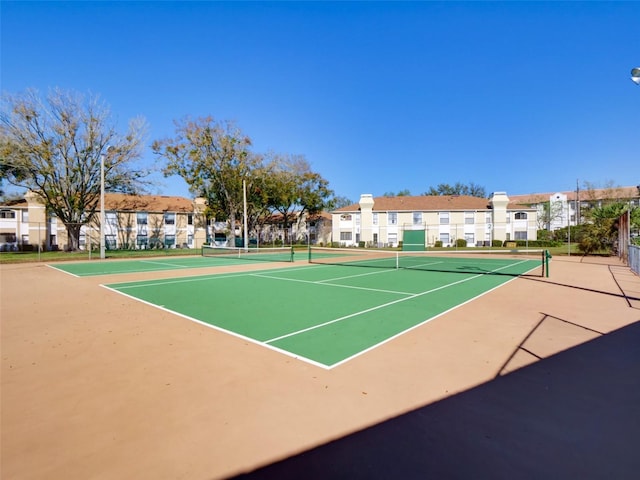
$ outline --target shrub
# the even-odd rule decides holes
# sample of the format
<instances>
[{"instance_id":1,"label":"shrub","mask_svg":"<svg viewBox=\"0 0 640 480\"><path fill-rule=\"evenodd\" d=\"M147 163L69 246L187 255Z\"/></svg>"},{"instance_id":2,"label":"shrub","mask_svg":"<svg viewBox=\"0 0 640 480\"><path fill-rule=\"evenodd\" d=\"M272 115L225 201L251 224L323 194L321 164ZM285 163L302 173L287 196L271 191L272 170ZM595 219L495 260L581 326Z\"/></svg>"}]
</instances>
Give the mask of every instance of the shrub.
<instances>
[{"instance_id":1,"label":"shrub","mask_svg":"<svg viewBox=\"0 0 640 480\"><path fill-rule=\"evenodd\" d=\"M492 240L491 242L491 246L494 247L501 247L503 246L503 242L500 240Z\"/></svg>"},{"instance_id":2,"label":"shrub","mask_svg":"<svg viewBox=\"0 0 640 480\"><path fill-rule=\"evenodd\" d=\"M467 242L466 239L457 239L455 245L456 243L456 247L460 247L463 248L467 246Z\"/></svg>"},{"instance_id":3,"label":"shrub","mask_svg":"<svg viewBox=\"0 0 640 480\"><path fill-rule=\"evenodd\" d=\"M435 240L434 247L439 248L443 246L443 244L441 240L437 240L436 242Z\"/></svg>"},{"instance_id":4,"label":"shrub","mask_svg":"<svg viewBox=\"0 0 640 480\"><path fill-rule=\"evenodd\" d=\"M558 247L563 245L563 242L558 241L554 241L549 239L550 240L528 240L530 241L522 240L516 240L516 244L518 248L523 247Z\"/></svg>"}]
</instances>

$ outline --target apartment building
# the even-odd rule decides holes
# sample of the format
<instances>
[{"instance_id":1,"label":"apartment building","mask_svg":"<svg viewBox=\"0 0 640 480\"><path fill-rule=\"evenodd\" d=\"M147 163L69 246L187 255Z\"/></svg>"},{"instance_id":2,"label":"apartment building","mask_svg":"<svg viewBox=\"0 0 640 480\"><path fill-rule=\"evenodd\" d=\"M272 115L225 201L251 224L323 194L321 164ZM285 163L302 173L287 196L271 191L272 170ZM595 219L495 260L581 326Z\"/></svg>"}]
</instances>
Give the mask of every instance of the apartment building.
<instances>
[{"instance_id":1,"label":"apartment building","mask_svg":"<svg viewBox=\"0 0 640 480\"><path fill-rule=\"evenodd\" d=\"M553 231L569 226L575 226L585 222L585 214L590 208L599 207L608 202L620 202L627 203L631 206L640 206L640 185L638 186L616 187L600 189L590 189L570 191L563 191L552 193L541 193L511 196L511 201L528 205L537 210L538 228Z\"/></svg>"},{"instance_id":2,"label":"apartment building","mask_svg":"<svg viewBox=\"0 0 640 480\"><path fill-rule=\"evenodd\" d=\"M105 195L105 244L108 249L188 248L198 248L207 241L210 229L204 216L205 200L201 198L192 200L176 196L150 195L131 195L109 193ZM41 248L45 250L65 249L69 243L65 226L59 219L47 213L45 208L37 196L28 192L24 199L17 200L0 206L0 250L33 249ZM99 215L95 214L80 228L80 249L96 248L100 243L100 234Z\"/></svg>"},{"instance_id":3,"label":"apartment building","mask_svg":"<svg viewBox=\"0 0 640 480\"><path fill-rule=\"evenodd\" d=\"M492 241L537 240L537 208L512 202L505 192L496 192L488 199L469 196L416 196L374 197L370 194L362 194L358 203L335 210L332 214L332 241L337 242L344 246L356 246L363 242L368 246L397 246L402 242L407 231L414 231L424 232L425 246L433 246L440 243L444 246L455 246L457 239L465 239L468 246L490 246Z\"/></svg>"},{"instance_id":4,"label":"apartment building","mask_svg":"<svg viewBox=\"0 0 640 480\"><path fill-rule=\"evenodd\" d=\"M107 249L197 248L216 239L222 239L219 244L228 245L226 232L230 230L227 222L208 221L205 217L206 200L202 198L191 200L183 197L156 195L131 195L107 193L105 197L105 244ZM54 250L68 248L67 229L55 216L47 214L44 206L34 194L28 193L25 198L0 205L0 251L23 250ZM251 232L251 237L257 236L261 245L279 242L292 243L296 242L329 243L331 234L331 215L323 212L312 216L295 212L291 226L285 227L282 216L278 214L272 216L259 227L259 232ZM97 248L100 243L100 232L99 215L97 214L80 228L80 249ZM236 237L242 238L242 226L240 222L236 226Z\"/></svg>"}]
</instances>

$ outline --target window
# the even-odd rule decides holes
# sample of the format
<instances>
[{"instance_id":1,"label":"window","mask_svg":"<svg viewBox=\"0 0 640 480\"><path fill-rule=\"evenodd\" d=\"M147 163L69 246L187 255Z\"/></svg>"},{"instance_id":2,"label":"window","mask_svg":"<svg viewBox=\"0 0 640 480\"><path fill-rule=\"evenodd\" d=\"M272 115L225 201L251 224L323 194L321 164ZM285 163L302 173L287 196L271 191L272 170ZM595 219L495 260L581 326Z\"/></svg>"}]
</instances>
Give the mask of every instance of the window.
<instances>
[{"instance_id":1,"label":"window","mask_svg":"<svg viewBox=\"0 0 640 480\"><path fill-rule=\"evenodd\" d=\"M165 213L164 216L164 221L165 225L174 225L175 223L175 213Z\"/></svg>"},{"instance_id":2,"label":"window","mask_svg":"<svg viewBox=\"0 0 640 480\"><path fill-rule=\"evenodd\" d=\"M391 225L397 225L397 212L388 212L388 224Z\"/></svg>"},{"instance_id":3,"label":"window","mask_svg":"<svg viewBox=\"0 0 640 480\"><path fill-rule=\"evenodd\" d=\"M15 233L5 232L7 233L0 233L0 243L16 243L17 239Z\"/></svg>"},{"instance_id":4,"label":"window","mask_svg":"<svg viewBox=\"0 0 640 480\"><path fill-rule=\"evenodd\" d=\"M148 213L146 212L138 212L137 215L137 224L140 225L147 225L148 223Z\"/></svg>"},{"instance_id":5,"label":"window","mask_svg":"<svg viewBox=\"0 0 640 480\"><path fill-rule=\"evenodd\" d=\"M117 227L117 216L116 212L106 212L106 225L113 227Z\"/></svg>"},{"instance_id":6,"label":"window","mask_svg":"<svg viewBox=\"0 0 640 480\"><path fill-rule=\"evenodd\" d=\"M171 246L175 245L175 241L176 241L175 235L166 235L165 238L164 243L167 248L171 248Z\"/></svg>"},{"instance_id":7,"label":"window","mask_svg":"<svg viewBox=\"0 0 640 480\"><path fill-rule=\"evenodd\" d=\"M379 213L375 212L373 213L372 214L372 224L374 225L378 225L378 214Z\"/></svg>"},{"instance_id":8,"label":"window","mask_svg":"<svg viewBox=\"0 0 640 480\"><path fill-rule=\"evenodd\" d=\"M105 245L107 249L116 249L117 246L116 235L105 235Z\"/></svg>"},{"instance_id":9,"label":"window","mask_svg":"<svg viewBox=\"0 0 640 480\"><path fill-rule=\"evenodd\" d=\"M449 233L440 233L440 241L441 241L443 246L448 245L449 243Z\"/></svg>"},{"instance_id":10,"label":"window","mask_svg":"<svg viewBox=\"0 0 640 480\"><path fill-rule=\"evenodd\" d=\"M352 239L352 232L340 232L340 240L343 241L351 241Z\"/></svg>"},{"instance_id":11,"label":"window","mask_svg":"<svg viewBox=\"0 0 640 480\"><path fill-rule=\"evenodd\" d=\"M193 214L188 214L187 217L187 224L189 225L193 225Z\"/></svg>"},{"instance_id":12,"label":"window","mask_svg":"<svg viewBox=\"0 0 640 480\"><path fill-rule=\"evenodd\" d=\"M467 243L467 245L473 245L475 241L475 238L473 233L466 233L465 232L464 237Z\"/></svg>"},{"instance_id":13,"label":"window","mask_svg":"<svg viewBox=\"0 0 640 480\"><path fill-rule=\"evenodd\" d=\"M468 211L466 212L465 213L465 224L474 224L475 222L475 216L473 211Z\"/></svg>"},{"instance_id":14,"label":"window","mask_svg":"<svg viewBox=\"0 0 640 480\"><path fill-rule=\"evenodd\" d=\"M527 238L527 232L525 231L515 231L514 234L514 240L526 240Z\"/></svg>"},{"instance_id":15,"label":"window","mask_svg":"<svg viewBox=\"0 0 640 480\"><path fill-rule=\"evenodd\" d=\"M351 214L342 214L340 217L340 221L352 221L352 217Z\"/></svg>"},{"instance_id":16,"label":"window","mask_svg":"<svg viewBox=\"0 0 640 480\"><path fill-rule=\"evenodd\" d=\"M526 220L527 218L527 213L523 212L519 212L515 213L515 219L518 220Z\"/></svg>"},{"instance_id":17,"label":"window","mask_svg":"<svg viewBox=\"0 0 640 480\"><path fill-rule=\"evenodd\" d=\"M413 225L421 225L422 223L422 212L413 212Z\"/></svg>"},{"instance_id":18,"label":"window","mask_svg":"<svg viewBox=\"0 0 640 480\"><path fill-rule=\"evenodd\" d=\"M449 212L440 212L439 215L440 220L440 224L449 224Z\"/></svg>"},{"instance_id":19,"label":"window","mask_svg":"<svg viewBox=\"0 0 640 480\"><path fill-rule=\"evenodd\" d=\"M5 219L11 219L15 218L15 212L12 210L0 210L0 218Z\"/></svg>"},{"instance_id":20,"label":"window","mask_svg":"<svg viewBox=\"0 0 640 480\"><path fill-rule=\"evenodd\" d=\"M22 209L21 214L22 220L21 218L22 223L28 223L29 221L29 211L27 210L23 210Z\"/></svg>"},{"instance_id":21,"label":"window","mask_svg":"<svg viewBox=\"0 0 640 480\"><path fill-rule=\"evenodd\" d=\"M148 244L148 236L146 235L137 235L136 242L137 246L140 248L146 248Z\"/></svg>"}]
</instances>

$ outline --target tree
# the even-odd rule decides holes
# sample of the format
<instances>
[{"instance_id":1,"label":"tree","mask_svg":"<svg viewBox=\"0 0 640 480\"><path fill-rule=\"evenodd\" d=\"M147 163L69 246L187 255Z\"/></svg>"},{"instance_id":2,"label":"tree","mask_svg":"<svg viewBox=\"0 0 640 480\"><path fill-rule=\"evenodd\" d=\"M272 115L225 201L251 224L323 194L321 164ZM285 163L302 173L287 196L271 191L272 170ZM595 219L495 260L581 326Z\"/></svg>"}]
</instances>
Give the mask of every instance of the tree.
<instances>
[{"instance_id":1,"label":"tree","mask_svg":"<svg viewBox=\"0 0 640 480\"><path fill-rule=\"evenodd\" d=\"M556 221L563 218L563 206L561 201L551 201L540 196L533 200L533 204L540 205L543 207L538 210L537 221L539 229L550 229L552 224Z\"/></svg>"},{"instance_id":2,"label":"tree","mask_svg":"<svg viewBox=\"0 0 640 480\"><path fill-rule=\"evenodd\" d=\"M355 203L348 198L343 196L335 196L331 201L330 209L336 209L352 205Z\"/></svg>"},{"instance_id":3,"label":"tree","mask_svg":"<svg viewBox=\"0 0 640 480\"><path fill-rule=\"evenodd\" d=\"M588 223L582 226L584 230L578 245L580 250L586 255L600 251L613 252L613 248L618 236L618 231L616 221L630 206L622 202L613 202L600 207L595 207L589 210L587 214Z\"/></svg>"},{"instance_id":4,"label":"tree","mask_svg":"<svg viewBox=\"0 0 640 480\"><path fill-rule=\"evenodd\" d=\"M328 181L317 173L312 171L308 162L303 155L276 155L270 163L270 175L268 183L269 193L269 202L272 208L282 215L285 232L287 232L294 221L301 221L305 213L311 217L331 205L331 197L333 193L328 186Z\"/></svg>"},{"instance_id":5,"label":"tree","mask_svg":"<svg viewBox=\"0 0 640 480\"><path fill-rule=\"evenodd\" d=\"M407 196L411 196L411 193L409 189L402 189L404 190L400 190L398 193L390 192L386 192L382 195L385 197Z\"/></svg>"},{"instance_id":6,"label":"tree","mask_svg":"<svg viewBox=\"0 0 640 480\"><path fill-rule=\"evenodd\" d=\"M54 89L43 100L36 90L28 90L23 94L3 94L0 118L0 170L5 180L9 183L32 191L43 203L48 212L53 213L66 227L70 251L78 248L81 227L92 219L99 207L101 176L101 155L106 154L108 147L110 153L104 157L105 190L133 193L143 188L147 171L135 168L133 164L141 156L147 123L141 117L131 120L126 133L120 135L111 121L108 107L95 96L87 96L74 92Z\"/></svg>"},{"instance_id":7,"label":"tree","mask_svg":"<svg viewBox=\"0 0 640 480\"><path fill-rule=\"evenodd\" d=\"M467 195L482 198L486 198L486 193L484 188L472 182L467 185L465 185L457 181L456 184L452 186L448 184L438 184L437 187L430 187L423 195L431 196L458 195Z\"/></svg>"},{"instance_id":8,"label":"tree","mask_svg":"<svg viewBox=\"0 0 640 480\"><path fill-rule=\"evenodd\" d=\"M231 229L230 241L233 246L235 242L236 219L241 217L243 209L243 181L247 180L251 171L260 165L261 158L250 153L251 140L231 121L217 121L210 116L193 119L187 118L175 121L176 137L153 141L152 151L168 162L164 170L165 177L176 174L183 178L189 186L191 193L206 198L208 203L209 215L221 219L229 219Z\"/></svg>"}]
</instances>

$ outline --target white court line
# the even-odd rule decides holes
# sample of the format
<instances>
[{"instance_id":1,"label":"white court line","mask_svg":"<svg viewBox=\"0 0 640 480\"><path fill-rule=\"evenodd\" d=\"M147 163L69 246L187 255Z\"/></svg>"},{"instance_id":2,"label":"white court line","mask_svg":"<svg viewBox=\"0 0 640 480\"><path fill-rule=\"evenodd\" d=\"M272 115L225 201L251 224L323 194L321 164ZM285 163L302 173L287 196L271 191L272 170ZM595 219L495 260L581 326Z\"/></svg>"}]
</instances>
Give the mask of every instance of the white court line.
<instances>
[{"instance_id":1,"label":"white court line","mask_svg":"<svg viewBox=\"0 0 640 480\"><path fill-rule=\"evenodd\" d=\"M322 280L318 281L318 283L335 281L340 280L361 277L371 275L375 275L384 273L388 273L397 271L396 269L390 270L391 269L386 269L384 270L383 270L361 274L344 276L342 277L336 277L324 280Z\"/></svg>"},{"instance_id":2,"label":"white court line","mask_svg":"<svg viewBox=\"0 0 640 480\"><path fill-rule=\"evenodd\" d=\"M139 298L122 292L105 285L100 285L101 287L134 300L169 313L173 314L217 331L225 333L253 344L258 345L285 355L308 363L324 369L330 369L330 367L326 365L308 358L297 355L289 351L270 345L266 344L263 342L243 335L197 319L156 304L143 300Z\"/></svg>"},{"instance_id":3,"label":"white court line","mask_svg":"<svg viewBox=\"0 0 640 480\"><path fill-rule=\"evenodd\" d=\"M249 276L254 275L255 272L250 271L248 272L222 273L218 274L210 274L186 277L187 278L176 278L172 280L154 280L146 282L142 281L136 282L121 282L117 284L111 284L110 287L114 289L122 289L137 288L152 287L164 285L194 282L225 279L230 277ZM297 270L301 268L316 268L314 267L288 267L288 268L272 270L273 271L281 272L284 271ZM128 283L133 283L130 285L125 285Z\"/></svg>"},{"instance_id":4,"label":"white court line","mask_svg":"<svg viewBox=\"0 0 640 480\"><path fill-rule=\"evenodd\" d=\"M137 297L124 293L119 289L130 288L126 286L118 287L119 283L112 286L102 285L99 286L119 294L130 298L134 300L173 314L215 330L226 333L254 344L262 346L295 359L300 360L326 370L330 370L376 348L381 345L390 341L409 331L419 327L469 302L498 288L505 284L501 284L472 298L461 304L427 319L422 322L402 331L397 334L353 355L331 365L324 364L319 362L266 343L275 341L277 339L272 339L265 342L242 335L236 332L219 327L180 313L141 299ZM204 275L192 280L195 281L242 276L256 275L250 271L241 273L209 275ZM485 274L480 274L469 278L425 292L413 295L411 298L422 295L459 283L483 276ZM178 280L174 282L164 282L148 283L144 286L153 286L168 283L178 283L181 281ZM298 270L294 267L276 270L277 271L285 271ZM326 267L326 265L317 265L317 267ZM302 331L286 335L291 336ZM514 277L511 281L515 280L518 277ZM335 319L332 323L341 319ZM402 299L398 301L403 301L407 299Z\"/></svg>"},{"instance_id":5,"label":"white court line","mask_svg":"<svg viewBox=\"0 0 640 480\"><path fill-rule=\"evenodd\" d=\"M430 322L479 298L503 286L512 281L517 280L517 276L509 280L479 294L467 300L431 317L425 319L421 322L410 327L369 347L326 367L326 368L330 370L366 353L375 349L397 338Z\"/></svg>"},{"instance_id":6,"label":"white court line","mask_svg":"<svg viewBox=\"0 0 640 480\"><path fill-rule=\"evenodd\" d=\"M53 265L46 264L47 267L54 269L58 271L72 276L78 278L80 278L85 275L78 275L64 270Z\"/></svg>"},{"instance_id":7,"label":"white court line","mask_svg":"<svg viewBox=\"0 0 640 480\"><path fill-rule=\"evenodd\" d=\"M483 274L479 274L429 290L400 299L396 300L354 313L316 325L264 341L265 343L269 343L300 334L342 321L353 317L361 315L399 303L403 302L447 288L459 284L484 276L484 272ZM527 261L527 259L519 262L493 270L491 272L496 272L500 270L514 266Z\"/></svg>"},{"instance_id":8,"label":"white court line","mask_svg":"<svg viewBox=\"0 0 640 480\"><path fill-rule=\"evenodd\" d=\"M168 266L175 268L193 268L193 266L190 266L175 264L168 263L156 261L146 260L140 260L140 263L145 263L161 265Z\"/></svg>"},{"instance_id":9,"label":"white court line","mask_svg":"<svg viewBox=\"0 0 640 480\"><path fill-rule=\"evenodd\" d=\"M390 293L404 295L415 295L411 292L405 292L371 288L346 285L333 284L323 283L331 280L316 281L312 281L279 277L272 276L260 274L255 274L252 276L272 279L293 282L312 284L323 286L339 288L353 289L370 291L384 293Z\"/></svg>"}]
</instances>

